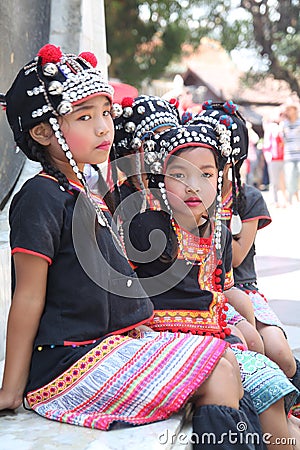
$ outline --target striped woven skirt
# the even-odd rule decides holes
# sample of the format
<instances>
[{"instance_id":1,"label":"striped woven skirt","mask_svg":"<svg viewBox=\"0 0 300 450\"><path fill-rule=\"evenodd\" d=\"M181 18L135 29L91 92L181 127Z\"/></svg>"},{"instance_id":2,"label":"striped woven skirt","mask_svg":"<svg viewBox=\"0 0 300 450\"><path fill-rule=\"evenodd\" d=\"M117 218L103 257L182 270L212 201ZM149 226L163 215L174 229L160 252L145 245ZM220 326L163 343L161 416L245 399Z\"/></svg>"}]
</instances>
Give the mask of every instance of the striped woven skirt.
<instances>
[{"instance_id":1,"label":"striped woven skirt","mask_svg":"<svg viewBox=\"0 0 300 450\"><path fill-rule=\"evenodd\" d=\"M118 335L107 338L89 352L53 381L39 389L29 392L26 397L30 407L40 415L53 420L86 427L108 430L114 422L123 422L134 425L150 423L168 418L171 414L180 410L193 394L210 375L227 347L224 341L210 337L200 338L191 334L144 332L135 330L127 335Z\"/></svg>"}]
</instances>

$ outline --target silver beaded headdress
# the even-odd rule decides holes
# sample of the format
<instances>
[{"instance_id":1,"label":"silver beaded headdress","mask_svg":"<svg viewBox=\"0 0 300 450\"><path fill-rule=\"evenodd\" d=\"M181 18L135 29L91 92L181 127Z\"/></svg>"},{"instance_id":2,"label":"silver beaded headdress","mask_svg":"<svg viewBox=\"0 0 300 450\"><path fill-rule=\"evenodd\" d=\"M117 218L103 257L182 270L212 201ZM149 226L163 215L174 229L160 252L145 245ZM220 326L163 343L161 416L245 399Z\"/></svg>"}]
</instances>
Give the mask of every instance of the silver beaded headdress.
<instances>
[{"instance_id":1,"label":"silver beaded headdress","mask_svg":"<svg viewBox=\"0 0 300 450\"><path fill-rule=\"evenodd\" d=\"M189 124L170 129L154 136L155 146L152 151L147 154L156 155L156 161L152 162L152 155L150 163L146 152L144 157L146 169L149 173L149 187L159 189L166 208L172 219L172 211L167 198L164 180L165 167L170 156L185 148L204 146L210 148L215 152L216 158L218 160L218 155L222 152L230 154L232 150L230 142L231 140L231 132L225 123L220 123L218 120L216 124L212 124L204 123L200 125L191 125ZM219 167L216 201L215 219L214 236L213 241L219 257L221 252L221 211L222 199L221 194L223 175L223 167Z\"/></svg>"},{"instance_id":2,"label":"silver beaded headdress","mask_svg":"<svg viewBox=\"0 0 300 450\"><path fill-rule=\"evenodd\" d=\"M220 165L224 167L227 162L231 163L232 177L232 207L231 230L233 235L239 234L242 224L237 208L236 179L235 163L239 161L241 162L248 157L248 131L245 120L238 110L238 106L230 100L223 103L213 102L209 100L203 103L202 106L203 110L198 115L193 117L189 123L201 125L206 123L214 126L218 123L221 122L225 124L231 132L230 145L230 150L223 150L221 145L219 155Z\"/></svg>"},{"instance_id":3,"label":"silver beaded headdress","mask_svg":"<svg viewBox=\"0 0 300 450\"><path fill-rule=\"evenodd\" d=\"M73 105L81 102L92 96L102 94L108 97L112 103L113 88L104 79L100 71L96 69L97 61L96 57L90 52L83 52L78 56L71 54L63 54L60 48L53 45L48 44L40 49L37 56L20 71L11 87L5 96L7 118L13 132L16 143L30 159L34 159L24 140L26 132L38 124L72 112Z\"/></svg>"},{"instance_id":4,"label":"silver beaded headdress","mask_svg":"<svg viewBox=\"0 0 300 450\"><path fill-rule=\"evenodd\" d=\"M112 104L113 89L103 77L101 71L96 68L97 60L94 54L89 52L83 52L78 56L71 54L63 54L60 48L53 45L48 44L40 49L37 56L20 71L11 87L5 96L1 96L1 102L6 108L7 117L17 144L29 159L36 160L26 142L28 131L41 122L49 122L56 138L79 181L83 184L86 195L95 208L98 221L100 225L109 227L113 236L117 239L103 212L91 195L88 185L79 169L70 149L63 135L57 118L71 113L74 105L81 103L91 97L101 95L106 96Z\"/></svg>"},{"instance_id":5,"label":"silver beaded headdress","mask_svg":"<svg viewBox=\"0 0 300 450\"><path fill-rule=\"evenodd\" d=\"M145 154L154 147L153 135L162 127L171 127L178 126L180 122L179 112L177 108L178 102L174 99L167 101L155 96L142 95L135 98L125 97L120 104L114 104L113 109L115 129L115 136L113 148L111 154L111 161L115 160L118 167L118 160L126 155L135 154L135 172L143 197L141 210L145 210L146 204L145 188L141 174L142 171L139 151L142 147Z\"/></svg>"},{"instance_id":6,"label":"silver beaded headdress","mask_svg":"<svg viewBox=\"0 0 300 450\"><path fill-rule=\"evenodd\" d=\"M113 104L115 131L115 138L114 142L116 155L117 158L137 151L142 145L147 146L149 141L156 130L163 126L178 126L180 123L180 118L175 98L167 101L155 96L142 95L134 99L130 97L125 97L120 104Z\"/></svg>"}]
</instances>

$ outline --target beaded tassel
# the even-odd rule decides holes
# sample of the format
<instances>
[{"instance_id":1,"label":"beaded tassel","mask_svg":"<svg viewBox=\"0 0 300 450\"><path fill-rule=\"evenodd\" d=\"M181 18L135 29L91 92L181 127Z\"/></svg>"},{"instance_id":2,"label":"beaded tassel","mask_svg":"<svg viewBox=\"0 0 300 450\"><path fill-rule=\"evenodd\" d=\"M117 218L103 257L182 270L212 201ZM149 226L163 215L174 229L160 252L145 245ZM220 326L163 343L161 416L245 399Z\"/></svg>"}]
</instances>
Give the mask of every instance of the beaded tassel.
<instances>
[{"instance_id":1,"label":"beaded tassel","mask_svg":"<svg viewBox=\"0 0 300 450\"><path fill-rule=\"evenodd\" d=\"M140 153L137 151L135 154L135 163L136 173L139 185L141 190L142 198L142 203L140 211L140 213L146 212L145 211L147 207L147 204L146 189L142 179L142 173L140 157Z\"/></svg>"},{"instance_id":2,"label":"beaded tassel","mask_svg":"<svg viewBox=\"0 0 300 450\"><path fill-rule=\"evenodd\" d=\"M233 158L232 160L232 167L231 165L232 173L232 215L230 227L233 236L239 234L242 228L242 222L237 210L237 198L236 187L236 183L235 166Z\"/></svg>"},{"instance_id":3,"label":"beaded tassel","mask_svg":"<svg viewBox=\"0 0 300 450\"><path fill-rule=\"evenodd\" d=\"M173 212L168 201L166 190L164 182L159 182L158 185L162 199L170 216L170 218L171 220L173 216Z\"/></svg>"}]
</instances>

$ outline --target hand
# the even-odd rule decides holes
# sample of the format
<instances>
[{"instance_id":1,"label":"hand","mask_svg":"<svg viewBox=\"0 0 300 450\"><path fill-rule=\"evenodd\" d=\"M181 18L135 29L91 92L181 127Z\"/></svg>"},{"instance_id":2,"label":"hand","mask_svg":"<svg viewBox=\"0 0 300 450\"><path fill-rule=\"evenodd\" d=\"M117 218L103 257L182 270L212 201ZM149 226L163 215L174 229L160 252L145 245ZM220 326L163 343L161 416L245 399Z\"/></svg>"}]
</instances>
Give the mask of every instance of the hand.
<instances>
[{"instance_id":1,"label":"hand","mask_svg":"<svg viewBox=\"0 0 300 450\"><path fill-rule=\"evenodd\" d=\"M17 398L9 392L6 392L2 387L0 390L0 410L9 409L13 410L18 408L18 407L22 405L23 398Z\"/></svg>"},{"instance_id":2,"label":"hand","mask_svg":"<svg viewBox=\"0 0 300 450\"><path fill-rule=\"evenodd\" d=\"M146 332L147 331L153 331L151 328L145 325L141 325L135 328L138 329L138 330Z\"/></svg>"}]
</instances>

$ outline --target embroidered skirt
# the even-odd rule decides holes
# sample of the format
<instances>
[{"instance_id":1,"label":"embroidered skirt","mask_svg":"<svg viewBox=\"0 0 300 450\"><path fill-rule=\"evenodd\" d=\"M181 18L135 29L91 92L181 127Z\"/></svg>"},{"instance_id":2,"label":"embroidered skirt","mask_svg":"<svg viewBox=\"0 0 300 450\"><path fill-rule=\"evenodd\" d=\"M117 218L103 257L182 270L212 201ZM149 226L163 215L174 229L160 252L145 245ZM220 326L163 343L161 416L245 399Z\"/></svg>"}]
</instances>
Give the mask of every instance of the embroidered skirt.
<instances>
[{"instance_id":1,"label":"embroidered skirt","mask_svg":"<svg viewBox=\"0 0 300 450\"><path fill-rule=\"evenodd\" d=\"M226 319L228 323L228 324L236 326L234 325L236 325L240 322L247 319L244 318L244 317L239 314L231 304L227 303L227 307L228 309L226 312Z\"/></svg>"},{"instance_id":2,"label":"embroidered skirt","mask_svg":"<svg viewBox=\"0 0 300 450\"><path fill-rule=\"evenodd\" d=\"M282 323L276 314L272 309L268 303L265 297L257 290L256 286L249 283L249 285L247 282L247 286L243 285L236 286L240 288L249 295L250 298L253 305L254 313L256 319L263 324L269 325L276 326L280 328L284 331Z\"/></svg>"},{"instance_id":3,"label":"embroidered skirt","mask_svg":"<svg viewBox=\"0 0 300 450\"><path fill-rule=\"evenodd\" d=\"M225 350L227 345L224 341L210 337L200 338L191 334L172 333L140 332L135 330L127 335L118 335L107 338L89 352L58 377L43 387L27 394L28 405L37 413L49 419L81 426L106 430L115 422L123 422L135 425L149 423L165 419L181 408L208 377L215 367Z\"/></svg>"},{"instance_id":4,"label":"embroidered skirt","mask_svg":"<svg viewBox=\"0 0 300 450\"><path fill-rule=\"evenodd\" d=\"M258 414L260 414L273 404L290 393L294 393L296 399L298 391L293 384L292 384L278 365L265 356L259 353L248 351L242 351L235 347L231 347L234 353L238 362L240 369L243 387L251 396L253 402Z\"/></svg>"}]
</instances>

